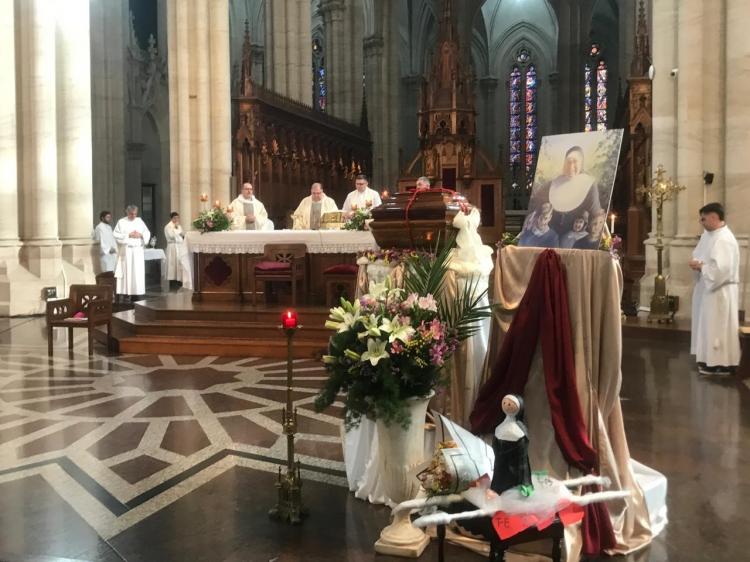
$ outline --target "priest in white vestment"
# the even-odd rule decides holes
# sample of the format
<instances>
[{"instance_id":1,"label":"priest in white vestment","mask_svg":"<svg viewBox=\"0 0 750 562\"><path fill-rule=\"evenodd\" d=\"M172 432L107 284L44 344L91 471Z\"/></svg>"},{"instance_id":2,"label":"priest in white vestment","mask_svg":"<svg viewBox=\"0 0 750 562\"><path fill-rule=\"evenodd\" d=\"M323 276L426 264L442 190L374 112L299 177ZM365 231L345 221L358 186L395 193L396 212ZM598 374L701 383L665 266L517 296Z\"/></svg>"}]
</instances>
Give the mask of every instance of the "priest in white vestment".
<instances>
[{"instance_id":1,"label":"priest in white vestment","mask_svg":"<svg viewBox=\"0 0 750 562\"><path fill-rule=\"evenodd\" d=\"M137 216L138 207L134 205L129 205L126 210L127 216L119 220L114 230L113 234L118 244L118 259L115 271L116 285L116 293L124 295L142 295L146 293L145 270L144 249L150 240L151 234L145 223Z\"/></svg>"},{"instance_id":2,"label":"priest in white vestment","mask_svg":"<svg viewBox=\"0 0 750 562\"><path fill-rule=\"evenodd\" d=\"M302 200L292 216L294 230L319 230L321 225L321 218L323 214L330 212L334 212L338 211L335 201L331 198L325 195L321 183L312 183L310 195Z\"/></svg>"},{"instance_id":3,"label":"priest in white vestment","mask_svg":"<svg viewBox=\"0 0 750 562\"><path fill-rule=\"evenodd\" d=\"M180 218L178 213L172 211L170 220L164 228L164 232L167 243L166 253L167 265L167 278L170 282L175 281L181 283L183 288L193 290L192 277L188 251L185 241L183 229L180 224Z\"/></svg>"},{"instance_id":4,"label":"priest in white vestment","mask_svg":"<svg viewBox=\"0 0 750 562\"><path fill-rule=\"evenodd\" d=\"M114 271L117 263L117 243L113 235L113 230L111 225L112 219L112 214L108 211L102 211L100 214L100 221L93 231L92 237L100 246L100 266L101 272L105 272Z\"/></svg>"},{"instance_id":5,"label":"priest in white vestment","mask_svg":"<svg viewBox=\"0 0 750 562\"><path fill-rule=\"evenodd\" d=\"M740 357L738 303L739 265L739 247L735 237L724 221L724 207L718 203L709 203L700 209L700 220L705 229L689 263L690 267L695 271L696 284L693 292L692 311L691 352L695 356L701 374L729 374L739 363Z\"/></svg>"},{"instance_id":6,"label":"priest in white vestment","mask_svg":"<svg viewBox=\"0 0 750 562\"><path fill-rule=\"evenodd\" d=\"M264 206L254 195L254 190L253 186L249 181L243 184L241 194L230 203L232 214L233 224L232 228L236 230L266 230L265 226L268 221L268 214Z\"/></svg>"},{"instance_id":7,"label":"priest in white vestment","mask_svg":"<svg viewBox=\"0 0 750 562\"><path fill-rule=\"evenodd\" d=\"M368 187L368 181L365 175L361 174L355 177L355 190L348 194L342 209L347 216L353 215L354 211L362 209L367 209L381 205L381 199L378 192Z\"/></svg>"}]
</instances>

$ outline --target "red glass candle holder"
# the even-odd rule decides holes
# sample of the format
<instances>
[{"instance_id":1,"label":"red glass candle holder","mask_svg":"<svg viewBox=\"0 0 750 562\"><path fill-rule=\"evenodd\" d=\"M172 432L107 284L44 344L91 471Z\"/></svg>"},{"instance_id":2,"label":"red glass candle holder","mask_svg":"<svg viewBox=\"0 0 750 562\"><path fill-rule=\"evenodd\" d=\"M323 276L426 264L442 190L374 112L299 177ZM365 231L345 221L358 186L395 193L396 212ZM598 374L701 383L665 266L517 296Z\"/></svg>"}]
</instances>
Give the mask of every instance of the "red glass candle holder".
<instances>
[{"instance_id":1,"label":"red glass candle holder","mask_svg":"<svg viewBox=\"0 0 750 562\"><path fill-rule=\"evenodd\" d=\"M289 310L282 314L282 327L285 329L296 329L298 326L298 316L296 312L297 311Z\"/></svg>"}]
</instances>

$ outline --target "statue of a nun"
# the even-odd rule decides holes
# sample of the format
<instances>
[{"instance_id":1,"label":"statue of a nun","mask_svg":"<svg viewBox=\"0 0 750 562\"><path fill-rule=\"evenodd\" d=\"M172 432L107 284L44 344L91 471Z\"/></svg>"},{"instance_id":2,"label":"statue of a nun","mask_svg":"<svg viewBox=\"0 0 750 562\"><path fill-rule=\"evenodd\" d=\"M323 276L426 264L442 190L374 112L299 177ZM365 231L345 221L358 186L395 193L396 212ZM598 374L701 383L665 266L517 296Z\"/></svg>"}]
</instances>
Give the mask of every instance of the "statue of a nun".
<instances>
[{"instance_id":1,"label":"statue of a nun","mask_svg":"<svg viewBox=\"0 0 750 562\"><path fill-rule=\"evenodd\" d=\"M490 488L498 494L518 486L532 487L531 474L528 453L529 440L527 429L523 421L523 400L520 396L509 394L502 398L501 406L505 417L495 430L492 445L495 455L493 478Z\"/></svg>"}]
</instances>

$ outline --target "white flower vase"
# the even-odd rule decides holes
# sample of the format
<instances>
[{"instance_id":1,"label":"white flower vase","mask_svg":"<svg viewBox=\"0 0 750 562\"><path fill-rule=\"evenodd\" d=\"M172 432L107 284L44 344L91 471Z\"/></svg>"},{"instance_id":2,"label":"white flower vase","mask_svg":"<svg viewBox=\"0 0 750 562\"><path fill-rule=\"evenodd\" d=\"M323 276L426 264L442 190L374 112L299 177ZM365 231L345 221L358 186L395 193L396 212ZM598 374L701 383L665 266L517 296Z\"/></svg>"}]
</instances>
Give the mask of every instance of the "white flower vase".
<instances>
[{"instance_id":1,"label":"white flower vase","mask_svg":"<svg viewBox=\"0 0 750 562\"><path fill-rule=\"evenodd\" d=\"M396 423L387 426L381 420L377 421L379 456L381 460L381 470L380 474L388 498L395 504L415 498L421 485L412 473L412 469L424 460L424 426L426 411L432 393L429 397L409 399L409 413L410 423L407 429ZM421 530L413 526L408 509L393 515L393 521L381 531L380 538L375 544L376 552L388 555L415 558L419 557L429 543L429 537Z\"/></svg>"}]
</instances>

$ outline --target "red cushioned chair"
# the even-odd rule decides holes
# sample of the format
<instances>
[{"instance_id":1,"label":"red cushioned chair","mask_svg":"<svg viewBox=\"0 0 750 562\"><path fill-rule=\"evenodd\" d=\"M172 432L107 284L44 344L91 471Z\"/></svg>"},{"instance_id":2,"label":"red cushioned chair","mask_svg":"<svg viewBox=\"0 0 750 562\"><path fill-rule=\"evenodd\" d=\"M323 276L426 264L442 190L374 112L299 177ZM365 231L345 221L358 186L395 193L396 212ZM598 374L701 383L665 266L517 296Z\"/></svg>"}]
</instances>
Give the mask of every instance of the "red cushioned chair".
<instances>
[{"instance_id":1,"label":"red cushioned chair","mask_svg":"<svg viewBox=\"0 0 750 562\"><path fill-rule=\"evenodd\" d=\"M358 272L358 266L354 264L338 264L327 268L323 272L326 289L326 304L330 307L337 306L340 302L342 296L348 300L352 300L356 293L356 287Z\"/></svg>"},{"instance_id":2,"label":"red cushioned chair","mask_svg":"<svg viewBox=\"0 0 750 562\"><path fill-rule=\"evenodd\" d=\"M254 270L255 281L274 282L291 282L292 300L292 305L297 306L297 285L300 280L303 284L303 294L307 294L306 255L306 244L269 244L264 247L264 254L261 260L254 265ZM253 284L253 304L256 305L256 292ZM268 294L264 289L264 295Z\"/></svg>"}]
</instances>

